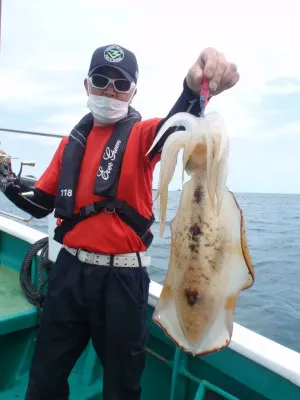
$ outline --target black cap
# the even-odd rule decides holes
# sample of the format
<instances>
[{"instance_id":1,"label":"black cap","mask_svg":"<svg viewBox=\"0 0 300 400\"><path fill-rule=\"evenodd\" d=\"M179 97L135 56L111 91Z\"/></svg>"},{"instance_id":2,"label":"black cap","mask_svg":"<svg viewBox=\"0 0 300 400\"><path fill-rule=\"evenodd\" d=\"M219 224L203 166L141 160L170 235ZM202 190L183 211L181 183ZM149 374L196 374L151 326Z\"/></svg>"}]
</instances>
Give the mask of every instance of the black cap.
<instances>
[{"instance_id":1,"label":"black cap","mask_svg":"<svg viewBox=\"0 0 300 400\"><path fill-rule=\"evenodd\" d=\"M92 56L88 74L90 77L95 70L95 69L100 67L107 66L113 67L121 71L125 78L133 82L137 83L138 73L138 66L136 58L134 54L130 51L118 45L114 44L100 47L96 49Z\"/></svg>"}]
</instances>

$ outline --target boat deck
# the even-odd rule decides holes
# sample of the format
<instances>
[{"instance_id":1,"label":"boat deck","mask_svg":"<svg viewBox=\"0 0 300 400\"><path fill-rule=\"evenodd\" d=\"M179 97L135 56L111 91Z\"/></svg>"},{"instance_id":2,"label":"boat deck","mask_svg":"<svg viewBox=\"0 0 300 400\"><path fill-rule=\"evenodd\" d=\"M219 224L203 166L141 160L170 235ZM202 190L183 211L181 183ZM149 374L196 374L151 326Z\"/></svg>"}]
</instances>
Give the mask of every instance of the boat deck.
<instances>
[{"instance_id":1,"label":"boat deck","mask_svg":"<svg viewBox=\"0 0 300 400\"><path fill-rule=\"evenodd\" d=\"M6 317L12 315L10 314L22 313L31 309L33 309L33 307L27 300L24 296L21 289L19 279L19 273L16 271L3 265L0 265L0 280L1 284L0 289L0 317Z\"/></svg>"}]
</instances>

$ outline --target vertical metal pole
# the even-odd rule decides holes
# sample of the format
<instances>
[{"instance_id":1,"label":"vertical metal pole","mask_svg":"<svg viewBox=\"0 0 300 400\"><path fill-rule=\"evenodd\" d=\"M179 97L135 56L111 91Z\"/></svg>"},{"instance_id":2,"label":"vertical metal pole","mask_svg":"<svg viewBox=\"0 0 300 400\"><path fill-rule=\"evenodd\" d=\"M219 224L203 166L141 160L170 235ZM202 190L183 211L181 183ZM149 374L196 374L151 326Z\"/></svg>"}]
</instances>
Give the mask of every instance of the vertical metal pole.
<instances>
[{"instance_id":1,"label":"vertical metal pole","mask_svg":"<svg viewBox=\"0 0 300 400\"><path fill-rule=\"evenodd\" d=\"M175 395L176 383L179 372L180 366L180 359L181 353L180 349L176 347L175 351L173 368L172 375L171 387L171 391L170 400L175 400Z\"/></svg>"},{"instance_id":2,"label":"vertical metal pole","mask_svg":"<svg viewBox=\"0 0 300 400\"><path fill-rule=\"evenodd\" d=\"M2 0L0 0L0 51L1 49L1 40L2 24Z\"/></svg>"}]
</instances>

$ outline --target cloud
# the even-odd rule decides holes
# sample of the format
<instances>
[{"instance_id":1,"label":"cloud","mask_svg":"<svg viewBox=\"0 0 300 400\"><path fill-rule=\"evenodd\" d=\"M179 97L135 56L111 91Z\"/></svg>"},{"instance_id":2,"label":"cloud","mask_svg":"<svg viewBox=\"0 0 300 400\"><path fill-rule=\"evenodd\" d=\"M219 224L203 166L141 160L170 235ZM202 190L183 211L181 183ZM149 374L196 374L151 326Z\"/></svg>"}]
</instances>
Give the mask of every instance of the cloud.
<instances>
[{"instance_id":1,"label":"cloud","mask_svg":"<svg viewBox=\"0 0 300 400\"><path fill-rule=\"evenodd\" d=\"M269 83L269 85L267 82L267 86L269 86L268 92L269 96L270 94L287 95L300 92L300 81L294 79L287 77L289 78L283 79L281 80L283 81L277 81Z\"/></svg>"},{"instance_id":2,"label":"cloud","mask_svg":"<svg viewBox=\"0 0 300 400\"><path fill-rule=\"evenodd\" d=\"M282 132L284 133L288 132L290 134L300 135L300 121L298 122L294 122L288 123L282 126Z\"/></svg>"},{"instance_id":3,"label":"cloud","mask_svg":"<svg viewBox=\"0 0 300 400\"><path fill-rule=\"evenodd\" d=\"M284 3L271 1L255 1L248 5L237 1L213 1L204 4L198 1L183 3L152 1L151 7L138 1L120 1L101 3L97 0L70 0L46 2L35 0L24 2L11 0L3 5L0 80L0 124L8 128L64 133L69 132L86 111L86 96L83 84L89 65L91 54L99 45L117 43L134 50L139 63L140 73L137 95L132 103L141 113L144 119L165 116L181 93L183 80L189 68L205 47L212 46L225 53L226 57L237 64L241 77L239 83L232 89L211 100L207 111L218 111L224 118L232 142L241 144L241 154L251 143L252 138L297 136L300 119L294 103L300 100L300 85L299 81L300 55L295 49L295 42L300 33L298 22L299 7L297 2L288 0ZM180 186L180 180L175 177L176 186ZM250 174L248 185L252 186ZM255 160L248 160L254 165Z\"/></svg>"}]
</instances>

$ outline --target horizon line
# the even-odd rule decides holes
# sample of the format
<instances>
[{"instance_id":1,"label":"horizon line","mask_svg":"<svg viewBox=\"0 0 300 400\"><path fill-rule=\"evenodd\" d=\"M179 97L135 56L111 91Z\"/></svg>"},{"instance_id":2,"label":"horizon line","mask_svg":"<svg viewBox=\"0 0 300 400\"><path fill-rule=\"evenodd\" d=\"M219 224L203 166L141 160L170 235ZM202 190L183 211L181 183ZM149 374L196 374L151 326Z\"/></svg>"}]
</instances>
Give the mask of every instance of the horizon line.
<instances>
[{"instance_id":1,"label":"horizon line","mask_svg":"<svg viewBox=\"0 0 300 400\"><path fill-rule=\"evenodd\" d=\"M296 192L266 192L244 191L240 191L228 190L233 193L244 194L260 194L285 195L300 195L300 193ZM167 191L172 192L182 191L182 189L180 188L176 189L170 189ZM152 188L152 190L156 190L157 192L157 188Z\"/></svg>"}]
</instances>

